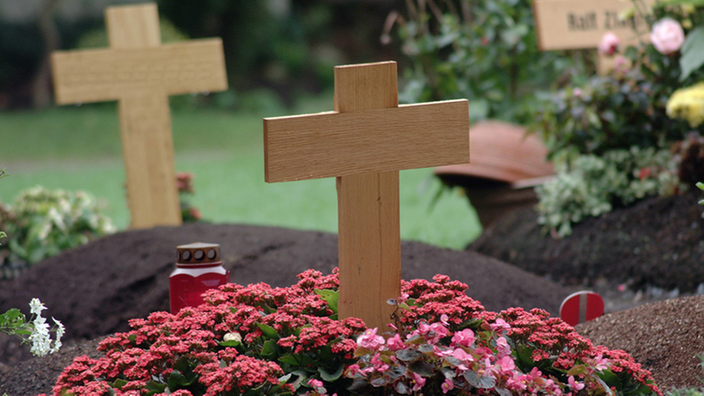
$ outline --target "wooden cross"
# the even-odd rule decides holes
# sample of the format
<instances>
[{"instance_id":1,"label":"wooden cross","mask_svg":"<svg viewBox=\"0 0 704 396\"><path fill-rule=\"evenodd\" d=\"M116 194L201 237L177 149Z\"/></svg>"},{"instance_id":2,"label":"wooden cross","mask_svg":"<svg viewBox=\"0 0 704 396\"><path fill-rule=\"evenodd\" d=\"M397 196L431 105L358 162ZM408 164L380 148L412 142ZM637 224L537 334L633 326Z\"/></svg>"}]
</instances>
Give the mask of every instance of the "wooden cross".
<instances>
[{"instance_id":1,"label":"wooden cross","mask_svg":"<svg viewBox=\"0 0 704 396\"><path fill-rule=\"evenodd\" d=\"M320 114L264 119L265 161L265 176L267 183L337 176L340 280L339 313L340 318L355 316L363 319L368 326L385 330L394 308L385 302L400 295L401 267L399 219L399 170L452 164L467 163L469 159L469 125L468 102L464 100L398 106L397 81L397 67L395 62L378 63L335 67L334 111Z\"/></svg>"},{"instance_id":2,"label":"wooden cross","mask_svg":"<svg viewBox=\"0 0 704 396\"><path fill-rule=\"evenodd\" d=\"M228 89L221 39L210 39L162 45L156 4L108 7L105 13L110 49L55 52L52 56L52 69L57 103L64 104L115 100L119 100L119 115L132 228L147 228L159 225L181 225L181 217L176 181L168 95L203 91L216 91Z\"/></svg>"},{"instance_id":3,"label":"wooden cross","mask_svg":"<svg viewBox=\"0 0 704 396\"><path fill-rule=\"evenodd\" d=\"M633 18L625 21L619 20L619 13L634 5L630 2L611 0L535 0L533 7L539 50L586 49L597 48L603 37L606 33L611 32L618 36L623 46L635 45L642 41L648 42L650 33L644 20L636 13ZM599 56L599 70L602 75L613 67L612 62L607 58ZM645 0L644 4L650 7L655 4L655 0ZM637 26L639 34L633 30L633 26Z\"/></svg>"}]
</instances>

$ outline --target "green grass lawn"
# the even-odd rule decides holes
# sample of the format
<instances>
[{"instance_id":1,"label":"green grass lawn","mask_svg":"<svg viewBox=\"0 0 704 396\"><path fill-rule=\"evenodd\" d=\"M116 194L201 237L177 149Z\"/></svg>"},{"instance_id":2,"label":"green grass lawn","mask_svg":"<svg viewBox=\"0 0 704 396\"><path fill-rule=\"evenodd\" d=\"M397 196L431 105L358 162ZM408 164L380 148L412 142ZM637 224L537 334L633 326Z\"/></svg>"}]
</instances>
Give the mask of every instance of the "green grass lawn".
<instances>
[{"instance_id":1,"label":"green grass lawn","mask_svg":"<svg viewBox=\"0 0 704 396\"><path fill-rule=\"evenodd\" d=\"M204 219L216 223L244 223L336 232L337 224L335 179L328 179L270 184L264 182L262 116L199 109L173 111L172 118L177 171L194 172L196 193L191 202L203 212ZM105 212L121 230L127 227L129 218L123 185L125 179L116 109L113 105L56 108L39 112L0 112L0 167L5 167L9 175L0 182L0 202L10 203L20 190L38 185L53 189L84 190L97 197L105 206ZM444 194L432 208L431 202L440 185L430 169L401 171L401 234L403 239L421 241L440 246L460 249L482 232L476 215L465 197L458 194ZM329 110L313 104L290 113Z\"/></svg>"}]
</instances>

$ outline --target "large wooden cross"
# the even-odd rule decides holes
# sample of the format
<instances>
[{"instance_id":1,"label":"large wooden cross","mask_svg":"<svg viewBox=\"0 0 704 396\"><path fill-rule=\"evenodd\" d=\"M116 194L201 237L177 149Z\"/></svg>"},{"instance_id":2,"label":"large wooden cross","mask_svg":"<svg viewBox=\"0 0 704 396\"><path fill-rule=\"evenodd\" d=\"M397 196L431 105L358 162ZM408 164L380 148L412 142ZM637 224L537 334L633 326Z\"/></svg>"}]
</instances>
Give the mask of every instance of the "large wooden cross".
<instances>
[{"instance_id":1,"label":"large wooden cross","mask_svg":"<svg viewBox=\"0 0 704 396\"><path fill-rule=\"evenodd\" d=\"M157 6L153 4L128 6L109 7L105 12L110 49L56 52L52 56L52 69L57 103L63 104L118 100L122 142L127 181L127 189L132 228L147 228L159 225L180 225L181 218L175 172L170 113L168 95L228 89L221 39L211 39L161 45Z\"/></svg>"},{"instance_id":2,"label":"large wooden cross","mask_svg":"<svg viewBox=\"0 0 704 396\"><path fill-rule=\"evenodd\" d=\"M395 61L378 63L335 67L334 111L320 114L264 119L265 153L265 176L267 183L337 176L340 280L339 313L341 318L353 316L362 318L369 327L385 329L393 309L385 302L400 295L401 259L399 222L399 170L465 163L469 160L469 124L468 101L460 100L413 105L398 106L397 69Z\"/></svg>"}]
</instances>

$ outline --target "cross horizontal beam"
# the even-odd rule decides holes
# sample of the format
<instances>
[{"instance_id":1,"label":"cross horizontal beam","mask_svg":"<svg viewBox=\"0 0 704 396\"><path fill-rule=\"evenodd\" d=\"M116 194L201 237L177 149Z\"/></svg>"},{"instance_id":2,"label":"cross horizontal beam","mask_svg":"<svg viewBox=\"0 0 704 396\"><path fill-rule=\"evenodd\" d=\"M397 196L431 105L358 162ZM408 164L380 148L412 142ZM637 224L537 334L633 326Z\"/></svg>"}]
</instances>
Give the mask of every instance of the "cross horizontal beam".
<instances>
[{"instance_id":1,"label":"cross horizontal beam","mask_svg":"<svg viewBox=\"0 0 704 396\"><path fill-rule=\"evenodd\" d=\"M267 182L277 182L343 176L371 172L380 172L429 167L468 162L469 144L467 133L469 129L468 100L447 101L341 113L331 112L310 115L268 118L264 119L265 147L265 177Z\"/></svg>"},{"instance_id":2,"label":"cross horizontal beam","mask_svg":"<svg viewBox=\"0 0 704 396\"><path fill-rule=\"evenodd\" d=\"M169 95L208 91L219 91L227 89L227 78L224 66L222 43L220 39L204 39L179 43L167 44L157 47L129 48L55 52L52 56L52 63L57 103L62 104L115 100L125 98L143 92L160 92Z\"/></svg>"}]
</instances>

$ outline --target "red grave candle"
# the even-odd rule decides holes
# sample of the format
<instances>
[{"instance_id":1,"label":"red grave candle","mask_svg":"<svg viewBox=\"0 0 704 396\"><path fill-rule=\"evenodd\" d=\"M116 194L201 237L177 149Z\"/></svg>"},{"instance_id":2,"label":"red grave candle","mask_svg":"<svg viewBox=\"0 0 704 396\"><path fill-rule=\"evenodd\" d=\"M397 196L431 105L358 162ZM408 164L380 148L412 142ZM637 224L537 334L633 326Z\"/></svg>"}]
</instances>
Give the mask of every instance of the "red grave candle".
<instances>
[{"instance_id":1,"label":"red grave candle","mask_svg":"<svg viewBox=\"0 0 704 396\"><path fill-rule=\"evenodd\" d=\"M203 303L202 294L209 289L215 288L230 282L230 272L223 268L218 244L203 243L199 242L177 247L178 255L177 268L170 276L170 304L171 312L175 314L183 308L189 306L197 306Z\"/></svg>"}]
</instances>

